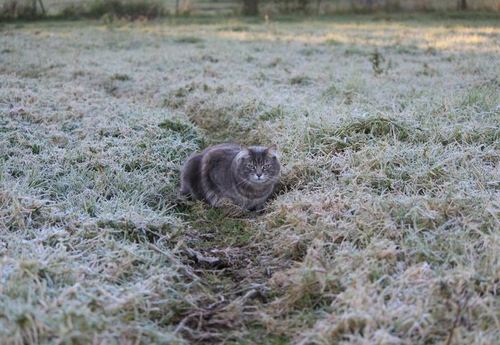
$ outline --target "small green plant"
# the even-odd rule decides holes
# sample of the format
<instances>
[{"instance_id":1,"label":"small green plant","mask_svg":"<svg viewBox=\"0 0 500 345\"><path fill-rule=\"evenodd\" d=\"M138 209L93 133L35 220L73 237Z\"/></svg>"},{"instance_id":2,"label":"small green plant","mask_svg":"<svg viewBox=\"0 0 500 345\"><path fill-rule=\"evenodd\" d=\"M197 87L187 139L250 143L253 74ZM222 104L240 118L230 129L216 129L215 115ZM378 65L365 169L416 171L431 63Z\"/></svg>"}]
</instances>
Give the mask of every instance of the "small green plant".
<instances>
[{"instance_id":1,"label":"small green plant","mask_svg":"<svg viewBox=\"0 0 500 345\"><path fill-rule=\"evenodd\" d=\"M377 50L379 49L375 49L371 54L369 59L372 65L372 69L375 75L379 75L383 73L384 71L383 64L385 60L384 56Z\"/></svg>"},{"instance_id":2,"label":"small green plant","mask_svg":"<svg viewBox=\"0 0 500 345\"><path fill-rule=\"evenodd\" d=\"M338 46L342 44L341 42L335 39L331 38L327 39L324 43L327 45L334 46Z\"/></svg>"},{"instance_id":3,"label":"small green plant","mask_svg":"<svg viewBox=\"0 0 500 345\"><path fill-rule=\"evenodd\" d=\"M290 79L290 84L293 85L306 85L310 84L312 80L311 79L310 77L303 75L297 75L299 76L295 76Z\"/></svg>"},{"instance_id":4,"label":"small green plant","mask_svg":"<svg viewBox=\"0 0 500 345\"><path fill-rule=\"evenodd\" d=\"M110 79L113 80L123 81L127 81L131 79L129 75L125 74L124 74L116 73L118 74L113 74Z\"/></svg>"},{"instance_id":5,"label":"small green plant","mask_svg":"<svg viewBox=\"0 0 500 345\"><path fill-rule=\"evenodd\" d=\"M185 37L180 37L175 39L174 41L177 43L192 44L200 43L204 41L201 38L193 36L183 36Z\"/></svg>"},{"instance_id":6,"label":"small green plant","mask_svg":"<svg viewBox=\"0 0 500 345\"><path fill-rule=\"evenodd\" d=\"M32 146L31 144L31 149L33 154L41 154L39 153L43 150L42 149L41 145L37 144L33 144Z\"/></svg>"},{"instance_id":7,"label":"small green plant","mask_svg":"<svg viewBox=\"0 0 500 345\"><path fill-rule=\"evenodd\" d=\"M282 106L276 106L267 111L266 111L259 116L260 120L265 121L269 121L279 119L284 117L284 111Z\"/></svg>"}]
</instances>

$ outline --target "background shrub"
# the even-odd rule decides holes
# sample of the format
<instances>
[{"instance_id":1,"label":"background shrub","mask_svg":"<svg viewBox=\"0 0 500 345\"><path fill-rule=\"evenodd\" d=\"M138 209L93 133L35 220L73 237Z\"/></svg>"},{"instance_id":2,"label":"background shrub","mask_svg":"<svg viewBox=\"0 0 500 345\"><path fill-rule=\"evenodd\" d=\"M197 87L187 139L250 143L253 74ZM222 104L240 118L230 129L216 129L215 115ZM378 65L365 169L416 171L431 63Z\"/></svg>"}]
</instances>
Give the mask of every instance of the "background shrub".
<instances>
[{"instance_id":1,"label":"background shrub","mask_svg":"<svg viewBox=\"0 0 500 345\"><path fill-rule=\"evenodd\" d=\"M154 1L143 1L135 0L131 1L117 0L95 0L90 6L86 14L89 17L99 18L105 15L113 15L122 18L128 18L133 19L143 17L150 19L159 17L165 15L167 12L161 3Z\"/></svg>"}]
</instances>

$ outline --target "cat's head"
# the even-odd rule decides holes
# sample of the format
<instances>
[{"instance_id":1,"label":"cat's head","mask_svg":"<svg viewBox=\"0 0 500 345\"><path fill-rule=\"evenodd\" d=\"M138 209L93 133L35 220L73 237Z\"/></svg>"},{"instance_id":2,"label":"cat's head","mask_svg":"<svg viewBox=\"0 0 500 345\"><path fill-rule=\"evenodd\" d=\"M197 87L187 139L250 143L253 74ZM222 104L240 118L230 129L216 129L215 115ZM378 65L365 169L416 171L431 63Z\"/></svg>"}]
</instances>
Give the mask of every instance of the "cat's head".
<instances>
[{"instance_id":1,"label":"cat's head","mask_svg":"<svg viewBox=\"0 0 500 345\"><path fill-rule=\"evenodd\" d=\"M277 182L280 172L280 164L278 158L278 154L276 144L269 147L254 146L243 148L236 158L236 172L239 177L253 184L257 185L261 184L263 185Z\"/></svg>"}]
</instances>

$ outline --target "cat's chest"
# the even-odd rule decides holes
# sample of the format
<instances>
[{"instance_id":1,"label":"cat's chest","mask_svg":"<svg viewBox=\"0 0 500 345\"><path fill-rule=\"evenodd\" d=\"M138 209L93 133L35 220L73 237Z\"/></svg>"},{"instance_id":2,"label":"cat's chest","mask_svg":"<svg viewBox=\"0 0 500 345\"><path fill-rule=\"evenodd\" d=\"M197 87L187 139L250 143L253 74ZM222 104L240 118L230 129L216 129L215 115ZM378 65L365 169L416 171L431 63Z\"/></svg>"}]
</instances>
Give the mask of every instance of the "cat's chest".
<instances>
[{"instance_id":1,"label":"cat's chest","mask_svg":"<svg viewBox=\"0 0 500 345\"><path fill-rule=\"evenodd\" d=\"M252 208L260 205L266 201L269 196L271 192L266 190L267 191L261 191L256 193L252 193L249 197L249 195L243 195L239 193L238 203L242 206L248 208Z\"/></svg>"}]
</instances>

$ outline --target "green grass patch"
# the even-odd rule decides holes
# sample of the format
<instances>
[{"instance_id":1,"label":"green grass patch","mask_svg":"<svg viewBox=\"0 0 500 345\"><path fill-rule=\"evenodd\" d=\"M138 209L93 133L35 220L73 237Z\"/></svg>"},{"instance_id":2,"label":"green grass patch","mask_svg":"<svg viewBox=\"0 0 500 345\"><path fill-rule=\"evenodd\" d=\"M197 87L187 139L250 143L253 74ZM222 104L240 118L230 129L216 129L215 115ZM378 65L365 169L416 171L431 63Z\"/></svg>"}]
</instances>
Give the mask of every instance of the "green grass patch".
<instances>
[{"instance_id":1,"label":"green grass patch","mask_svg":"<svg viewBox=\"0 0 500 345\"><path fill-rule=\"evenodd\" d=\"M203 39L199 38L200 37L188 36L183 36L185 37L180 37L175 39L175 42L178 43L191 44L195 44L203 42Z\"/></svg>"},{"instance_id":2,"label":"green grass patch","mask_svg":"<svg viewBox=\"0 0 500 345\"><path fill-rule=\"evenodd\" d=\"M249 244L254 234L247 220L243 219L228 217L223 209L218 209L199 204L196 204L189 212L186 219L194 229L208 235L203 243L196 243L196 246L206 249L212 247L221 247L232 246L241 247Z\"/></svg>"}]
</instances>

